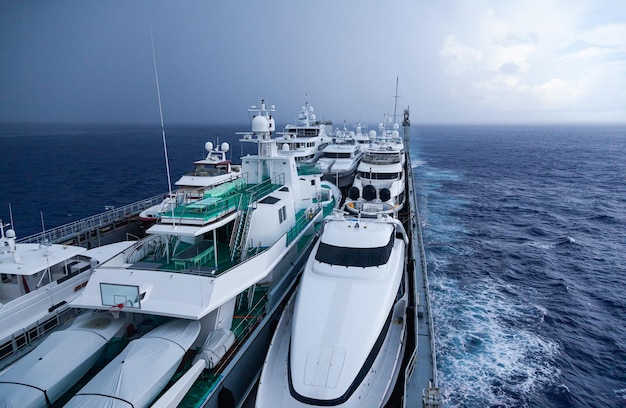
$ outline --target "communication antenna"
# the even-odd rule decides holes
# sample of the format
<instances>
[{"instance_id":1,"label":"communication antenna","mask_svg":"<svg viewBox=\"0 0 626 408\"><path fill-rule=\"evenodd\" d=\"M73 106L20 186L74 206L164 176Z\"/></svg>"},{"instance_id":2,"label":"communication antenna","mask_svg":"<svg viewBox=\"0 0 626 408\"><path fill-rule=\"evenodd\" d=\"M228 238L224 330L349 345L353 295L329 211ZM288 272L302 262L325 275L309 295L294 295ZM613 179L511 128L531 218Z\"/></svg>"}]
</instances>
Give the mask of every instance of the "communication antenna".
<instances>
[{"instance_id":1,"label":"communication antenna","mask_svg":"<svg viewBox=\"0 0 626 408\"><path fill-rule=\"evenodd\" d=\"M10 202L8 205L10 220L10 224L11 226L15 233L16 231L15 225L14 223L12 211L11 204ZM1 221L0 223L1 225Z\"/></svg>"},{"instance_id":2,"label":"communication antenna","mask_svg":"<svg viewBox=\"0 0 626 408\"><path fill-rule=\"evenodd\" d=\"M399 78L397 75L396 80L395 95L393 96L394 100L394 108L393 119L393 123L397 123L396 119L397 117L397 108L398 100L400 97L398 94L398 86Z\"/></svg>"},{"instance_id":3,"label":"communication antenna","mask_svg":"<svg viewBox=\"0 0 626 408\"><path fill-rule=\"evenodd\" d=\"M153 37L152 26L150 30L152 50L153 62L156 83L160 117L160 121L162 130L162 136L164 151L167 175L169 197L173 196L172 195L172 189L168 155L165 132L164 127L164 123L162 110L162 106L160 94L160 90L156 60L154 42ZM173 226L175 225L174 216L174 204L171 207L172 214L172 218L174 223Z\"/></svg>"},{"instance_id":4,"label":"communication antenna","mask_svg":"<svg viewBox=\"0 0 626 408\"><path fill-rule=\"evenodd\" d=\"M45 229L45 225L44 220L43 213L44 212L40 211L40 216L41 220L42 230L43 240L45 244L46 239L45 234L46 233Z\"/></svg>"}]
</instances>

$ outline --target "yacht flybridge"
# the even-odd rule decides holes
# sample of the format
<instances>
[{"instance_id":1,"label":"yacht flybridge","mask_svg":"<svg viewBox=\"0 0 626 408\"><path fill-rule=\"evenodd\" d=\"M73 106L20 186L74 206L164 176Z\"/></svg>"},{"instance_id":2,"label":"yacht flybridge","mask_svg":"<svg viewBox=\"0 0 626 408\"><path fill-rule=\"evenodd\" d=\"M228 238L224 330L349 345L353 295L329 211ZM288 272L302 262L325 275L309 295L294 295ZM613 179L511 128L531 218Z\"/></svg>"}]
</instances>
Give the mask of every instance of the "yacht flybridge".
<instances>
[{"instance_id":1,"label":"yacht flybridge","mask_svg":"<svg viewBox=\"0 0 626 408\"><path fill-rule=\"evenodd\" d=\"M161 214L170 211L174 207L201 199L207 191L226 182L239 178L241 175L241 167L238 165L233 165L226 155L230 150L230 145L224 142L220 145L214 147L213 142L205 142L205 149L208 155L203 159L193 162L193 169L182 176L175 183L177 190L168 195L162 202L143 211L138 215L142 221L153 222L157 221Z\"/></svg>"},{"instance_id":2,"label":"yacht flybridge","mask_svg":"<svg viewBox=\"0 0 626 408\"><path fill-rule=\"evenodd\" d=\"M359 218L338 212L325 219L322 235L312 251L295 294L289 302L278 324L263 368L256 400L256 407L300 407L323 406L354 407L382 407L389 399L399 374L407 336L407 253L408 237L400 221L385 214L375 218Z\"/></svg>"},{"instance_id":3,"label":"yacht flybridge","mask_svg":"<svg viewBox=\"0 0 626 408\"><path fill-rule=\"evenodd\" d=\"M147 230L147 236L128 249L96 268L84 290L70 305L75 308L96 310L124 320L124 329L113 339L124 350L106 366L92 369L99 372L91 381L74 387L59 400L73 407L84 407L123 401L135 407L154 406L217 406L217 400L239 404L247 396L258 376L270 339L270 321L278 316L283 301L293 289L296 279L316 239L324 217L338 205L340 199L334 186L321 180L321 172L300 174L293 156L281 156L271 135L274 131L273 107L267 107L263 101L259 107L252 107L252 131L243 134L243 141L257 144L259 154L242 157L242 177L224 183L205 192L201 199L174 208L162 214L158 222Z\"/></svg>"}]
</instances>

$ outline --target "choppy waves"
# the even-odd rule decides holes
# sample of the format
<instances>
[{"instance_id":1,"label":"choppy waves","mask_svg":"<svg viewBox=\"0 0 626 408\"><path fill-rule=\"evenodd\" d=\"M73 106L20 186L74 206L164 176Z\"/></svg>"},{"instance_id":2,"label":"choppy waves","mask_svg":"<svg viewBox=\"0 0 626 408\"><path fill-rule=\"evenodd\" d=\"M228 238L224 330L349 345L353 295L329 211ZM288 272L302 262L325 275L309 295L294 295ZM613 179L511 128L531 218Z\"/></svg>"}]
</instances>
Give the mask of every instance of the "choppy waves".
<instances>
[{"instance_id":1,"label":"choppy waves","mask_svg":"<svg viewBox=\"0 0 626 408\"><path fill-rule=\"evenodd\" d=\"M626 135L612 129L549 128L433 128L420 131L411 154L423 163L415 169L432 290L440 382L448 407L521 406L626 406L626 331L623 317L626 313L626 239L626 193L617 194L613 183L626 166L610 148L626 152ZM579 135L582 131L597 140L593 145ZM607 157L613 157L616 162L606 163Z\"/></svg>"}]
</instances>

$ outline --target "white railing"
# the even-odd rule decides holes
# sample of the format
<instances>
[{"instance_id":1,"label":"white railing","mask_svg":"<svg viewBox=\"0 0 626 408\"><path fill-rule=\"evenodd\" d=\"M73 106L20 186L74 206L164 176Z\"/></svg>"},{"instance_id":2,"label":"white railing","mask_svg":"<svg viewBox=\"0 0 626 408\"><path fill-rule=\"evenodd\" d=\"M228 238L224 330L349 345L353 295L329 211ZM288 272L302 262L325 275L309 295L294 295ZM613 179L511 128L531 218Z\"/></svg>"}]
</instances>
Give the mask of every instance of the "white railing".
<instances>
[{"instance_id":1,"label":"white railing","mask_svg":"<svg viewBox=\"0 0 626 408\"><path fill-rule=\"evenodd\" d=\"M117 221L123 220L129 217L136 216L142 211L154 205L161 203L165 197L165 193L149 198L117 208L112 208L102 213L70 223L39 233L35 234L19 239L18 242L23 243L41 243L46 239L51 242L59 242L69 237L72 237L83 232L95 229Z\"/></svg>"}]
</instances>

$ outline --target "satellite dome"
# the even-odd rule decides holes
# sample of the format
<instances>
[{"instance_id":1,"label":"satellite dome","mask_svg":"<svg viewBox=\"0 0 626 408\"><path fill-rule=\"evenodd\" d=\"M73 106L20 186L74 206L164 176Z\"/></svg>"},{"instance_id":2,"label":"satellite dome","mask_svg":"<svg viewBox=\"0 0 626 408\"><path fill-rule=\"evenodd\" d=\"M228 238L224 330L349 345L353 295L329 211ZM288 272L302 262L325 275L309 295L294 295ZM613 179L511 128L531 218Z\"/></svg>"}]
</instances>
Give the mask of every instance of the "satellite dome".
<instances>
[{"instance_id":1,"label":"satellite dome","mask_svg":"<svg viewBox=\"0 0 626 408\"><path fill-rule=\"evenodd\" d=\"M221 150L224 152L228 152L230 148L229 144L227 142L223 142L221 145Z\"/></svg>"},{"instance_id":2,"label":"satellite dome","mask_svg":"<svg viewBox=\"0 0 626 408\"><path fill-rule=\"evenodd\" d=\"M282 144L282 147L281 147L283 151L289 151L289 145L286 143Z\"/></svg>"},{"instance_id":3,"label":"satellite dome","mask_svg":"<svg viewBox=\"0 0 626 408\"><path fill-rule=\"evenodd\" d=\"M211 142L206 142L205 145L205 150L209 152L212 151L213 147L213 143Z\"/></svg>"},{"instance_id":4,"label":"satellite dome","mask_svg":"<svg viewBox=\"0 0 626 408\"><path fill-rule=\"evenodd\" d=\"M382 131L384 128L384 124L381 122L380 124L379 122L378 129Z\"/></svg>"},{"instance_id":5,"label":"satellite dome","mask_svg":"<svg viewBox=\"0 0 626 408\"><path fill-rule=\"evenodd\" d=\"M8 229L6 232L6 237L10 239L15 238L16 236L15 231L12 229Z\"/></svg>"},{"instance_id":6,"label":"satellite dome","mask_svg":"<svg viewBox=\"0 0 626 408\"><path fill-rule=\"evenodd\" d=\"M399 125L398 123L394 123L393 128L394 129L396 130L399 129Z\"/></svg>"},{"instance_id":7,"label":"satellite dome","mask_svg":"<svg viewBox=\"0 0 626 408\"><path fill-rule=\"evenodd\" d=\"M392 133L392 137L396 138L399 137L399 132L397 130L393 130Z\"/></svg>"},{"instance_id":8,"label":"satellite dome","mask_svg":"<svg viewBox=\"0 0 626 408\"><path fill-rule=\"evenodd\" d=\"M264 133L269 132L270 128L270 126L269 122L267 118L263 116L257 116L253 118L252 123L252 131L256 133Z\"/></svg>"},{"instance_id":9,"label":"satellite dome","mask_svg":"<svg viewBox=\"0 0 626 408\"><path fill-rule=\"evenodd\" d=\"M374 130L370 130L368 134L369 134L369 138L372 140L374 140L376 137L376 131Z\"/></svg>"}]
</instances>

